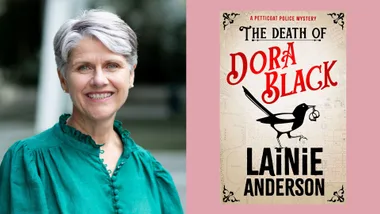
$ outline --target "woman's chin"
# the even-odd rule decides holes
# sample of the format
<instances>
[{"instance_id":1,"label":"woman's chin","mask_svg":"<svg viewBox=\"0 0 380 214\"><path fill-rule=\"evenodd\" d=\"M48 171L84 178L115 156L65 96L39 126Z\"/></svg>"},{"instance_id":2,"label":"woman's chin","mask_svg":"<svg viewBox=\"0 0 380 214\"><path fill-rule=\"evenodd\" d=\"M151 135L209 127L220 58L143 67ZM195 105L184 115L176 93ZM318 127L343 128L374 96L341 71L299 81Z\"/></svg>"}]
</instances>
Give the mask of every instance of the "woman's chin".
<instances>
[{"instance_id":1,"label":"woman's chin","mask_svg":"<svg viewBox=\"0 0 380 214\"><path fill-rule=\"evenodd\" d=\"M73 107L73 115L74 117L83 118L87 118L94 121L102 121L110 119L114 119L117 112L120 108L119 107L115 105L99 106L87 106L87 108L77 108L75 104ZM82 105L81 105L79 106L84 106Z\"/></svg>"},{"instance_id":2,"label":"woman's chin","mask_svg":"<svg viewBox=\"0 0 380 214\"><path fill-rule=\"evenodd\" d=\"M104 110L93 110L88 112L87 111L88 116L94 120L104 120L113 119L116 114L116 111Z\"/></svg>"}]
</instances>

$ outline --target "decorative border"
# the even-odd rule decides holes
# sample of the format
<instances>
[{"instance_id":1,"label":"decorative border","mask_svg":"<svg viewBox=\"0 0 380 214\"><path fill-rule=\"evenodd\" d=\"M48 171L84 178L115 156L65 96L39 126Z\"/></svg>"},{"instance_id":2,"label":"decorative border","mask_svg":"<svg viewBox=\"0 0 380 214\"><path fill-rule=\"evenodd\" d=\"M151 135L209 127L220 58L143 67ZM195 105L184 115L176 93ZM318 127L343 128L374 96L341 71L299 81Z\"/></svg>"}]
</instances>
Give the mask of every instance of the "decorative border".
<instances>
[{"instance_id":1,"label":"decorative border","mask_svg":"<svg viewBox=\"0 0 380 214\"><path fill-rule=\"evenodd\" d=\"M223 17L224 19L223 23L224 29L225 31L226 26L230 25L228 24L233 24L234 22L234 18L235 20L236 16L241 15L237 13L223 13Z\"/></svg>"},{"instance_id":2,"label":"decorative border","mask_svg":"<svg viewBox=\"0 0 380 214\"><path fill-rule=\"evenodd\" d=\"M345 25L344 18L344 13L329 13L326 15L330 15L332 19L333 18L334 19L333 22L335 24L337 24L341 26L343 31L344 27L344 23Z\"/></svg>"},{"instance_id":3,"label":"decorative border","mask_svg":"<svg viewBox=\"0 0 380 214\"><path fill-rule=\"evenodd\" d=\"M332 198L326 201L331 202L339 202L343 203L345 199L344 198L344 191L345 193L344 188L342 184L342 188L339 190L334 192Z\"/></svg>"},{"instance_id":4,"label":"decorative border","mask_svg":"<svg viewBox=\"0 0 380 214\"><path fill-rule=\"evenodd\" d=\"M224 184L224 188L223 192L224 196L223 197L223 201L224 203L229 202L238 202L241 200L236 199L235 195L234 197L234 192L230 191L226 189L225 185Z\"/></svg>"}]
</instances>

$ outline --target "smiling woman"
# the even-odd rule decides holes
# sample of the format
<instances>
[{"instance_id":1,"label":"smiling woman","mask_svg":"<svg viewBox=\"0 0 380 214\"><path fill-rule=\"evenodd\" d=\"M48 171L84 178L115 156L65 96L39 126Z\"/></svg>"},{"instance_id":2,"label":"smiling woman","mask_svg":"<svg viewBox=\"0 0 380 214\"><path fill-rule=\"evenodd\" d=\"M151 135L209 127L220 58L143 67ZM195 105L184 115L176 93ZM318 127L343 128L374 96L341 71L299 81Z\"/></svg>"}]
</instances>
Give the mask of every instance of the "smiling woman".
<instances>
[{"instance_id":1,"label":"smiling woman","mask_svg":"<svg viewBox=\"0 0 380 214\"><path fill-rule=\"evenodd\" d=\"M63 90L69 93L74 104L73 114L68 122L84 117L89 121L93 122L100 121L106 121L110 118L114 118L117 111L125 102L128 96L129 89L133 86L135 64L131 66L127 61L124 56L113 53L96 38L90 37L84 37L71 52L66 72L58 71Z\"/></svg>"},{"instance_id":2,"label":"smiling woman","mask_svg":"<svg viewBox=\"0 0 380 214\"><path fill-rule=\"evenodd\" d=\"M76 19L70 20L61 26L54 39L54 48L58 74L62 89L70 95L73 105L72 114L64 114L53 127L37 135L16 142L6 153L0 168L0 208L1 213L105 213L152 213L179 214L183 212L178 194L170 174L148 151L137 145L115 117L118 111L128 98L129 90L133 85L137 60L137 38L132 29L115 14L98 10L89 10Z\"/></svg>"}]
</instances>

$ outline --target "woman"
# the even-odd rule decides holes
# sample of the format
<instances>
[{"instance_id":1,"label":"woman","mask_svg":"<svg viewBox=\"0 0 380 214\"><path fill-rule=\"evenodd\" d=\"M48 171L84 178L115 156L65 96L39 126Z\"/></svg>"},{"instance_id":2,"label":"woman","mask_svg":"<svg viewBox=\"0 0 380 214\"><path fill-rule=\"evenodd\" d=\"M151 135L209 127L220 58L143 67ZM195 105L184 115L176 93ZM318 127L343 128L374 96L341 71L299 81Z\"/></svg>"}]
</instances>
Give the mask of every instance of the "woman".
<instances>
[{"instance_id":1,"label":"woman","mask_svg":"<svg viewBox=\"0 0 380 214\"><path fill-rule=\"evenodd\" d=\"M54 49L59 79L64 92L69 94L73 103L72 115L64 114L53 127L35 136L17 142L6 152L0 168L0 213L59 213L76 214L140 213L144 214L169 213L183 213L179 197L171 176L151 154L136 144L131 138L128 131L124 130L121 123L115 120L115 115L128 97L129 89L133 87L134 73L137 63L137 39L133 30L116 15L101 10L90 10L78 18L70 20L61 26L54 39Z\"/></svg>"}]
</instances>

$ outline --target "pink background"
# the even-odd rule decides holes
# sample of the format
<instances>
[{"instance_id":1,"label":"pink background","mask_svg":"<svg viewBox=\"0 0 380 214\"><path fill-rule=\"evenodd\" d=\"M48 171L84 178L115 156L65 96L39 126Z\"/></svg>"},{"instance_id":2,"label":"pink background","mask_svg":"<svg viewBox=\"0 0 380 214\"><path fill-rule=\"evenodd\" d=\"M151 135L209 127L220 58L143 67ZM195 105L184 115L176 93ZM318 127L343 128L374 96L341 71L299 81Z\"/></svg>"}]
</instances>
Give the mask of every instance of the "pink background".
<instances>
[{"instance_id":1,"label":"pink background","mask_svg":"<svg viewBox=\"0 0 380 214\"><path fill-rule=\"evenodd\" d=\"M312 2L296 0L279 1L275 3L270 1L234 0L207 1L199 0L187 0L187 167L187 214L219 213L277 213L307 214L320 213L379 213L378 205L379 193L379 168L377 162L380 155L379 151L380 139L376 134L380 133L380 110L378 88L380 76L380 69L376 65L380 60L378 50L380 46L378 8L368 0L352 1L350 5L344 1L322 0ZM347 30L347 185L345 193L346 205L275 205L225 205L220 202L219 150L219 29L221 24L220 17L220 10L332 10L345 13L345 26Z\"/></svg>"}]
</instances>

